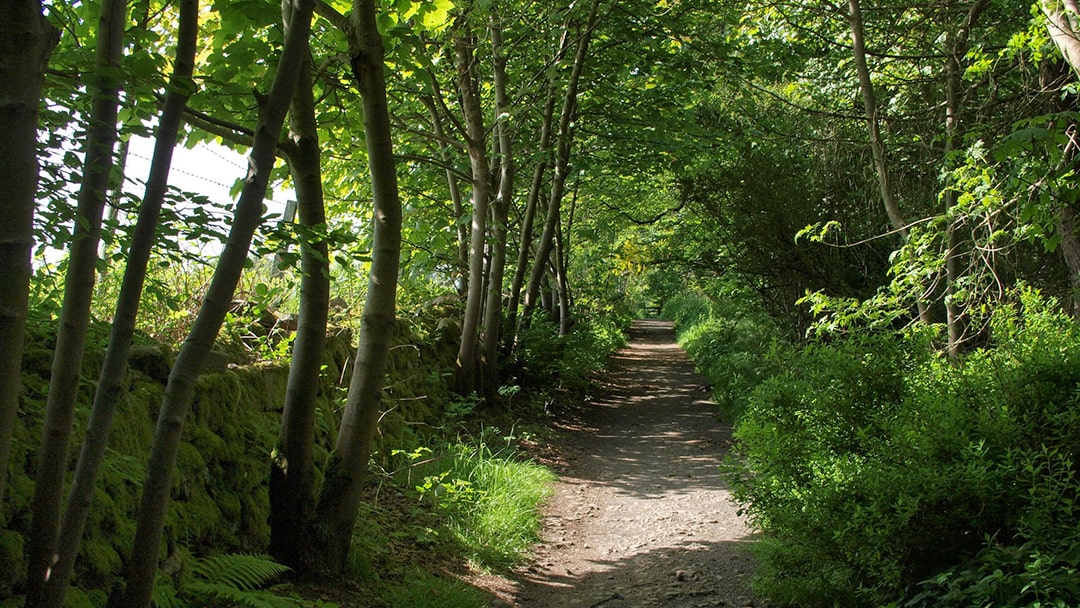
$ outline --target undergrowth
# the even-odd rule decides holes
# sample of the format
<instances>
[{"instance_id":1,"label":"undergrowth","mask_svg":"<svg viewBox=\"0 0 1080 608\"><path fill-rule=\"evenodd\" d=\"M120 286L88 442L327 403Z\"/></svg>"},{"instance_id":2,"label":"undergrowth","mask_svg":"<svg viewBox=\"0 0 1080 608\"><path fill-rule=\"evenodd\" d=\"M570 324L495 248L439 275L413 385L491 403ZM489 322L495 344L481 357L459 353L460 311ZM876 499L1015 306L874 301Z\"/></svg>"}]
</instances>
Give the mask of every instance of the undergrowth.
<instances>
[{"instance_id":1,"label":"undergrowth","mask_svg":"<svg viewBox=\"0 0 1080 608\"><path fill-rule=\"evenodd\" d=\"M549 493L554 474L532 461L516 459L512 436L500 437L498 428L488 427L478 436L442 444L435 450L423 447L407 455L411 463L395 476L423 504L428 506L443 519L447 530L468 560L481 569L504 568L520 563L529 546L536 542L539 525L537 506Z\"/></svg>"},{"instance_id":2,"label":"undergrowth","mask_svg":"<svg viewBox=\"0 0 1080 608\"><path fill-rule=\"evenodd\" d=\"M793 606L1014 607L1073 606L1080 603L1080 587L1074 579L1080 563L1080 480L1076 473L1080 423L1080 330L1052 303L1026 291L1015 306L1003 306L993 315L990 346L970 353L957 363L934 351L929 333L870 332L828 342L813 343L777 359L777 371L754 390L736 431L739 457L731 461L727 479L754 526L763 532L757 589L776 603Z\"/></svg>"},{"instance_id":3,"label":"undergrowth","mask_svg":"<svg viewBox=\"0 0 1080 608\"><path fill-rule=\"evenodd\" d=\"M753 389L775 371L775 358L769 354L788 348L788 343L781 339L783 333L777 322L768 316L745 290L733 285L723 285L714 289L709 295L701 291L686 291L671 297L661 312L662 317L675 322L678 342L695 362L698 372L708 380L710 391L722 418L727 421L737 421L747 405L747 399Z\"/></svg>"},{"instance_id":4,"label":"undergrowth","mask_svg":"<svg viewBox=\"0 0 1080 608\"><path fill-rule=\"evenodd\" d=\"M678 322L681 340L714 386L714 396L736 419L736 450L724 473L744 514L759 532L756 592L779 606L862 608L1037 608L1080 605L1080 395L1080 329L1055 301L1022 289L993 313L984 345L953 362L937 350L934 329L900 332L879 328L818 337L800 346L775 340L776 329L756 314L698 292L671 299L664 313Z\"/></svg>"}]
</instances>

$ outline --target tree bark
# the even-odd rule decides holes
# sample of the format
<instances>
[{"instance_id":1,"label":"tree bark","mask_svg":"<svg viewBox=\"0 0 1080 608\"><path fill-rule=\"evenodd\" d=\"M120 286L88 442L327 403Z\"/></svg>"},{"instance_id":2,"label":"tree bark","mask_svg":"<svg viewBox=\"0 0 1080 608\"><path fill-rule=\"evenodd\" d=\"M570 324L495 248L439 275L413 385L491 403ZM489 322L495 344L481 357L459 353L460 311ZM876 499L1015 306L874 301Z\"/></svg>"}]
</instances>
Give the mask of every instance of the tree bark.
<instances>
[{"instance_id":1,"label":"tree bark","mask_svg":"<svg viewBox=\"0 0 1080 608\"><path fill-rule=\"evenodd\" d=\"M967 53L970 34L976 20L989 4L989 0L976 0L970 7L964 22L954 35L950 30L946 35L947 48L946 65L946 106L944 158L945 166L949 168L962 126L962 105L961 92L963 72L962 63ZM947 332L947 354L952 359L958 359L966 328L966 322L962 306L956 300L956 285L961 275L959 250L960 242L956 232L957 218L952 218L950 213L957 201L957 192L952 188L947 187L944 196L945 212L948 219L947 232L945 304Z\"/></svg>"},{"instance_id":2,"label":"tree bark","mask_svg":"<svg viewBox=\"0 0 1080 608\"><path fill-rule=\"evenodd\" d=\"M576 112L578 83L587 57L587 52L599 5L599 0L593 0L587 23L580 37L573 65L564 98L557 141L554 170L544 229L539 242L523 304L523 310L518 322L518 332L526 324L535 306L541 280L548 265L548 259L554 246L555 231L557 230L559 211L564 193L574 132Z\"/></svg>"},{"instance_id":3,"label":"tree bark","mask_svg":"<svg viewBox=\"0 0 1080 608\"><path fill-rule=\"evenodd\" d=\"M849 20L852 38L854 62L856 67L864 109L866 123L880 191L887 215L894 229L906 239L908 234L907 222L900 211L892 190L889 168L884 153L884 148L879 125L877 102L867 63L864 39L864 29L859 0L849 0Z\"/></svg>"},{"instance_id":4,"label":"tree bark","mask_svg":"<svg viewBox=\"0 0 1080 608\"><path fill-rule=\"evenodd\" d=\"M907 223L900 211L892 189L889 168L885 157L883 140L880 133L877 102L867 63L864 39L864 29L859 0L849 0L849 12L848 16L852 39L853 56L864 106L865 118L880 191L887 215L894 229L906 241L909 234ZM923 294L917 294L916 302L920 319L925 323L932 323L930 310L923 300Z\"/></svg>"},{"instance_id":5,"label":"tree bark","mask_svg":"<svg viewBox=\"0 0 1080 608\"><path fill-rule=\"evenodd\" d=\"M65 480L74 414L94 287L103 212L107 197L116 140L121 65L126 12L126 0L107 0L101 4L95 53L95 73L89 84L92 94L82 180L77 197L77 208L70 248L69 265L65 278L64 295L52 365L35 486L28 554L27 606L39 606L55 558L60 529Z\"/></svg>"},{"instance_id":6,"label":"tree bark","mask_svg":"<svg viewBox=\"0 0 1080 608\"><path fill-rule=\"evenodd\" d=\"M521 235L517 261L513 278L511 282L510 295L506 316L510 322L508 326L508 334L505 341L512 351L516 338L517 318L525 276L529 269L529 262L533 241L534 223L546 171L552 156L551 146L553 119L557 89L555 76L551 75L548 79L547 95L543 112L540 136L538 148L541 153L540 159L534 168L521 227ZM569 23L565 22L553 65L560 64L569 48L570 32Z\"/></svg>"},{"instance_id":7,"label":"tree bark","mask_svg":"<svg viewBox=\"0 0 1080 608\"><path fill-rule=\"evenodd\" d=\"M506 57L503 52L501 24L497 18L497 7L492 10L489 27L491 34L493 58L493 78L495 94L496 133L499 144L499 182L497 194L492 206L493 238L489 270L488 291L484 314L483 347L486 385L489 393L497 380L498 361L503 314L502 303L510 202L513 195L515 171L512 150L512 144L508 122L510 109L507 96Z\"/></svg>"},{"instance_id":8,"label":"tree bark","mask_svg":"<svg viewBox=\"0 0 1080 608\"><path fill-rule=\"evenodd\" d=\"M60 606L68 588L92 499L101 463L104 458L116 406L124 396L128 361L147 268L166 191L170 166L185 105L194 88L192 79L198 32L198 0L181 0L179 7L180 17L177 48L174 69L158 127L153 158L131 243L111 328L110 337L96 391L92 409L62 524L56 562L45 591L44 606Z\"/></svg>"},{"instance_id":9,"label":"tree bark","mask_svg":"<svg viewBox=\"0 0 1080 608\"><path fill-rule=\"evenodd\" d=\"M315 559L302 551L307 545L305 538L315 509L313 449L321 371L325 351L330 293L328 244L322 235L326 220L322 183L320 146L316 118L310 55L308 50L299 74L290 112L289 161L298 203L299 223L302 227L300 257L301 263L300 306L285 398L279 440L272 459L269 485L271 534L269 552L277 560L302 575L313 569ZM284 21L289 28L292 18L289 5L283 3Z\"/></svg>"},{"instance_id":10,"label":"tree bark","mask_svg":"<svg viewBox=\"0 0 1080 608\"><path fill-rule=\"evenodd\" d=\"M1080 40L1077 22L1080 17L1080 8L1076 0L1041 0L1042 9L1047 18L1047 26L1050 36L1066 61L1076 74L1080 75Z\"/></svg>"},{"instance_id":11,"label":"tree bark","mask_svg":"<svg viewBox=\"0 0 1080 608\"><path fill-rule=\"evenodd\" d=\"M564 336L569 333L571 325L571 311L568 278L567 280L563 229L560 220L560 225L556 231L553 263L556 281L555 290L558 300L559 335Z\"/></svg>"},{"instance_id":12,"label":"tree bark","mask_svg":"<svg viewBox=\"0 0 1080 608\"><path fill-rule=\"evenodd\" d=\"M472 208L469 255L469 271L467 297L462 326L460 346L457 358L457 388L465 395L476 389L476 364L479 338L478 334L484 301L484 262L489 196L488 160L486 153L485 134L478 81L475 72L475 37L461 32L454 40L455 60L457 71L457 85L467 131L466 135L472 178Z\"/></svg>"},{"instance_id":13,"label":"tree bark","mask_svg":"<svg viewBox=\"0 0 1080 608\"><path fill-rule=\"evenodd\" d=\"M0 139L4 144L0 160L0 214L5 219L0 224L0 359L0 505L5 493L12 434L19 404L21 365L28 305L29 282L32 271L33 220L39 171L37 156L37 124L45 68L59 34L43 16L40 0L15 0L6 4L4 17L0 21Z\"/></svg>"},{"instance_id":14,"label":"tree bark","mask_svg":"<svg viewBox=\"0 0 1080 608\"><path fill-rule=\"evenodd\" d=\"M134 547L127 565L127 587L118 605L124 608L144 608L149 605L157 569L161 539L183 425L193 397L194 385L205 357L209 353L231 304L234 292L246 260L254 232L259 223L270 174L274 166L278 140L306 53L314 0L292 0L294 5L292 25L287 33L270 92L261 110L249 162L249 171L237 203L233 224L201 308L171 370L157 424L139 511Z\"/></svg>"},{"instance_id":15,"label":"tree bark","mask_svg":"<svg viewBox=\"0 0 1080 608\"><path fill-rule=\"evenodd\" d=\"M395 311L401 240L401 213L384 73L384 46L376 24L376 4L374 0L354 0L352 22L356 40L352 65L363 99L365 136L375 211L371 272L361 324L361 332L345 409L334 453L321 490L317 513L320 528L308 538L319 547L323 564L337 573L344 570L350 549L352 534L362 497L361 493L381 409L381 400L389 343L395 327Z\"/></svg>"}]
</instances>

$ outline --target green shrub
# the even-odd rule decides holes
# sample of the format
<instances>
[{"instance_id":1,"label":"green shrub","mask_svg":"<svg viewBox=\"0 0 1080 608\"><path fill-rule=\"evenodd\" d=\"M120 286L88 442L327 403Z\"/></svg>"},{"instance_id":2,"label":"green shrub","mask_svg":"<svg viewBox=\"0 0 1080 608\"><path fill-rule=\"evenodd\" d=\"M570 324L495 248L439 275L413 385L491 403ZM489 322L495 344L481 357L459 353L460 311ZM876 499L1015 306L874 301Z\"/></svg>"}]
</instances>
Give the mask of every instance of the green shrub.
<instances>
[{"instance_id":1,"label":"green shrub","mask_svg":"<svg viewBox=\"0 0 1080 608\"><path fill-rule=\"evenodd\" d=\"M661 318L675 322L676 332L681 335L683 331L708 320L712 317L713 310L711 301L703 292L696 290L686 290L675 295L666 302L661 310Z\"/></svg>"},{"instance_id":2,"label":"green shrub","mask_svg":"<svg viewBox=\"0 0 1080 608\"><path fill-rule=\"evenodd\" d=\"M992 347L973 353L956 365L934 354L927 341L916 336L869 335L828 344L814 344L777 362L783 371L760 384L737 428L738 457L729 462L728 477L753 524L765 533L759 550L762 566L757 581L759 591L783 606L1021 606L1078 605L1080 586L1072 582L1080 562L1080 484L1075 473L1080 426L1080 333L1073 322L1056 311L1058 306L1027 292L1018 307L999 310L993 318Z\"/></svg>"},{"instance_id":3,"label":"green shrub","mask_svg":"<svg viewBox=\"0 0 1080 608\"><path fill-rule=\"evenodd\" d=\"M604 317L579 320L567 335L559 336L557 325L542 315L535 315L530 324L519 334L514 365L521 376L519 380L531 387L551 389L558 388L574 391L583 391L587 387L591 377L605 365L609 356L625 344L624 330L630 321L622 317Z\"/></svg>"}]
</instances>

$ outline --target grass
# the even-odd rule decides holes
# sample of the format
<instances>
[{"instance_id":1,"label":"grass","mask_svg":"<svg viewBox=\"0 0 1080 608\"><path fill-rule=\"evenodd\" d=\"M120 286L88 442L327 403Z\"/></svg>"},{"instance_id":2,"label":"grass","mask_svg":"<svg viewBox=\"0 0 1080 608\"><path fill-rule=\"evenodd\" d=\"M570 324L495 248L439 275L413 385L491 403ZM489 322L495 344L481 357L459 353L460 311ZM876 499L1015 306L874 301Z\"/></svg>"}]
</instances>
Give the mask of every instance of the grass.
<instances>
[{"instance_id":1,"label":"grass","mask_svg":"<svg viewBox=\"0 0 1080 608\"><path fill-rule=\"evenodd\" d=\"M395 473L383 473L368 490L372 493L364 502L354 534L348 580L340 590L319 589L314 594L342 605L366 608L479 608L486 606L492 595L465 582L466 575L472 572L503 571L527 559L529 547L538 539L539 504L549 493L554 474L537 463L520 459L513 446L515 438L498 438L499 431L490 426L476 436L461 437L432 448L424 447L408 452L395 452L402 465Z\"/></svg>"},{"instance_id":2,"label":"grass","mask_svg":"<svg viewBox=\"0 0 1080 608\"><path fill-rule=\"evenodd\" d=\"M414 462L397 476L405 486L410 486L420 502L429 506L442 521L465 557L475 566L485 570L505 568L520 563L530 545L536 542L539 525L538 504L550 494L550 483L556 478L549 470L534 462L517 459L511 444L513 438L505 438L506 445L494 450L490 444L499 430L490 427L474 442L459 441L447 444L438 451L422 450L409 455Z\"/></svg>"},{"instance_id":3,"label":"grass","mask_svg":"<svg viewBox=\"0 0 1080 608\"><path fill-rule=\"evenodd\" d=\"M396 608L476 608L484 605L487 598L484 593L452 577L439 576L423 569L417 568L408 573L400 584L387 588L381 598L387 605Z\"/></svg>"}]
</instances>

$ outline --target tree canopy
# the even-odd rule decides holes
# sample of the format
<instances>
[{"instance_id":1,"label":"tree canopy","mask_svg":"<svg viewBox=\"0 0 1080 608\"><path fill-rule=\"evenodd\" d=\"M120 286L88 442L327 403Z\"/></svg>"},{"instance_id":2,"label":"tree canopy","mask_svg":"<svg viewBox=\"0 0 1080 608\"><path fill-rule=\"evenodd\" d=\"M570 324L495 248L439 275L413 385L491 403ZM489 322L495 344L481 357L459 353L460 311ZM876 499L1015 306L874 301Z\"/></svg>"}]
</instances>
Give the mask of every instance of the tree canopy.
<instances>
[{"instance_id":1,"label":"tree canopy","mask_svg":"<svg viewBox=\"0 0 1080 608\"><path fill-rule=\"evenodd\" d=\"M516 0L337 0L99 1L63 3L14 0L0 27L0 139L4 141L0 305L0 465L8 469L27 316L59 323L37 474L27 605L52 605L66 591L85 513L76 500L90 501L134 337L148 336L179 350L163 397L127 583L126 606L148 603L182 430L205 359L233 336L252 360L276 359L292 366L275 464L273 553L297 571L341 571L386 393L387 356L403 326L429 323L456 345L456 362L440 376L453 392L493 407L530 373L530 336L548 326L563 337L599 319L648 314L685 292L736 293L766 311L777 334L796 339L925 325L950 359L988 343L993 311L1016 300L1016 285L1034 286L1080 311L1076 178L1076 3L1045 0L1031 5L997 0L760 2L665 0L524 2ZM358 331L359 342L326 462L312 460L325 337L335 323ZM172 148L212 143L248 157L241 171L226 163L182 170L233 185L235 204L166 185ZM95 319L114 324L94 406L95 423L85 430L73 427L87 328ZM235 331L241 315L291 313L296 337L280 341ZM155 138L154 168L145 176L129 170L128 143L135 138ZM63 513L71 441L84 443L79 476ZM290 190L298 215L263 205L270 183ZM76 538L57 544L61 526Z\"/></svg>"}]
</instances>

